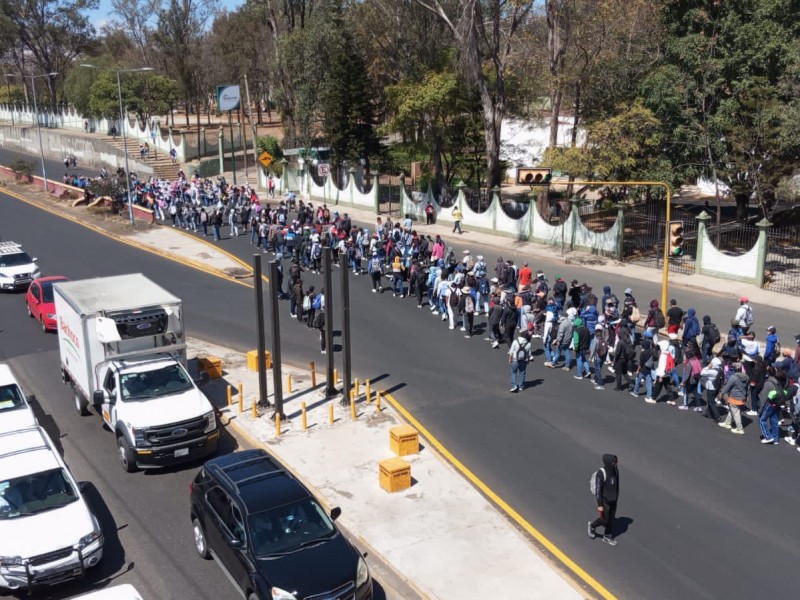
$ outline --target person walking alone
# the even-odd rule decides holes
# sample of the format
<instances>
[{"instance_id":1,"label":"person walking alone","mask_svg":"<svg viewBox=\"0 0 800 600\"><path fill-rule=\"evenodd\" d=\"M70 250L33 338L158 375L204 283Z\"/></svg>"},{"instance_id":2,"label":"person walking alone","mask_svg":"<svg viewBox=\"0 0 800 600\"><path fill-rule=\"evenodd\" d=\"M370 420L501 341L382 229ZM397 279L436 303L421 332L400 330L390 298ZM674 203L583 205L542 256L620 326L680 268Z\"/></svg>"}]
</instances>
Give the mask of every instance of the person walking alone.
<instances>
[{"instance_id":1,"label":"person walking alone","mask_svg":"<svg viewBox=\"0 0 800 600\"><path fill-rule=\"evenodd\" d=\"M618 461L617 456L612 454L603 454L603 467L594 474L593 490L595 495L598 517L593 521L588 521L588 536L593 539L597 536L596 528L600 526L604 528L603 541L613 546L617 544L613 534L613 530L619 494L619 484Z\"/></svg>"},{"instance_id":2,"label":"person walking alone","mask_svg":"<svg viewBox=\"0 0 800 600\"><path fill-rule=\"evenodd\" d=\"M512 393L516 393L524 389L526 374L526 368L531 356L531 347L529 333L522 331L519 335L513 342L508 353L508 361L511 367L511 387L509 391Z\"/></svg>"}]
</instances>

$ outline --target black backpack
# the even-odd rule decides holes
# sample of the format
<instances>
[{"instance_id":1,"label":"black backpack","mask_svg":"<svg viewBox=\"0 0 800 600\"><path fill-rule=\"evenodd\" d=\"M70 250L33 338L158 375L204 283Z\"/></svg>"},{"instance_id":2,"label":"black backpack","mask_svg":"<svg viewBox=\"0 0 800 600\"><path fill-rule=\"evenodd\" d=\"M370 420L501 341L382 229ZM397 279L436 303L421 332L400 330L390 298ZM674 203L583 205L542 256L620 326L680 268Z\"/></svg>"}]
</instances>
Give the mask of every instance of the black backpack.
<instances>
[{"instance_id":1,"label":"black backpack","mask_svg":"<svg viewBox=\"0 0 800 600\"><path fill-rule=\"evenodd\" d=\"M712 346L718 343L721 339L721 335L718 328L715 324L711 323L708 327L709 335L709 341Z\"/></svg>"},{"instance_id":2,"label":"black backpack","mask_svg":"<svg viewBox=\"0 0 800 600\"><path fill-rule=\"evenodd\" d=\"M654 319L655 325L659 330L665 326L665 317L661 309L655 309Z\"/></svg>"}]
</instances>

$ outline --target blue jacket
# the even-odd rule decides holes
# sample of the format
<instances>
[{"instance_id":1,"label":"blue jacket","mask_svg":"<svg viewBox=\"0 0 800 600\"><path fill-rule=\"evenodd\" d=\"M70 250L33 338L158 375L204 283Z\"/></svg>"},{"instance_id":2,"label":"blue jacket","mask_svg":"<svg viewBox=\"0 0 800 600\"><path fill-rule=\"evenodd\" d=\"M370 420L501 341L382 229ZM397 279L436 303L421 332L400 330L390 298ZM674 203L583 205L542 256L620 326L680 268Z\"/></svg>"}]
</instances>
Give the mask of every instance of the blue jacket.
<instances>
[{"instance_id":1,"label":"blue jacket","mask_svg":"<svg viewBox=\"0 0 800 600\"><path fill-rule=\"evenodd\" d=\"M699 322L696 317L696 312L694 308L688 308L687 315L684 321L684 325L683 338L684 342L697 336L701 333L701 328Z\"/></svg>"},{"instance_id":2,"label":"blue jacket","mask_svg":"<svg viewBox=\"0 0 800 600\"><path fill-rule=\"evenodd\" d=\"M764 352L764 357L768 364L772 363L776 357L771 357L775 349L775 346L778 341L778 336L775 334L769 334L766 338L766 346Z\"/></svg>"},{"instance_id":3,"label":"blue jacket","mask_svg":"<svg viewBox=\"0 0 800 600\"><path fill-rule=\"evenodd\" d=\"M594 328L597 323L598 317L597 309L595 305L587 305L584 309L580 314L580 316L583 320L588 330L594 335Z\"/></svg>"}]
</instances>

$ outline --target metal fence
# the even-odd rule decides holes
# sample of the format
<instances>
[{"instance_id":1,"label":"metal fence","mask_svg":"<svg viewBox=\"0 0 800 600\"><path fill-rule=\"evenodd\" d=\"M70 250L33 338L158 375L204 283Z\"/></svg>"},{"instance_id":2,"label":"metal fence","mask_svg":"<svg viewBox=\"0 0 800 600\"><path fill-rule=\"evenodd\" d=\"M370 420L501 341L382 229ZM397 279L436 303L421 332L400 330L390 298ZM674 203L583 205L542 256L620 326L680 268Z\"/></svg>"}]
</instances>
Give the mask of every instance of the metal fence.
<instances>
[{"instance_id":1,"label":"metal fence","mask_svg":"<svg viewBox=\"0 0 800 600\"><path fill-rule=\"evenodd\" d=\"M662 202L645 202L626 207L624 214L623 261L660 269L663 265L663 261L666 226L666 208ZM684 225L683 244L683 252L681 256L669 258L669 272L685 274L694 274L697 242L697 225L696 216L692 211L672 207L671 220L682 220Z\"/></svg>"},{"instance_id":2,"label":"metal fence","mask_svg":"<svg viewBox=\"0 0 800 600\"><path fill-rule=\"evenodd\" d=\"M378 194L379 210L380 214L385 214L390 215L399 214L400 208L401 194L400 179L396 176L390 176L380 175L377 182L378 188Z\"/></svg>"},{"instance_id":3,"label":"metal fence","mask_svg":"<svg viewBox=\"0 0 800 600\"><path fill-rule=\"evenodd\" d=\"M800 226L790 226L792 227L770 228L767 232L767 249L765 265L765 289L789 294L800 295Z\"/></svg>"}]
</instances>

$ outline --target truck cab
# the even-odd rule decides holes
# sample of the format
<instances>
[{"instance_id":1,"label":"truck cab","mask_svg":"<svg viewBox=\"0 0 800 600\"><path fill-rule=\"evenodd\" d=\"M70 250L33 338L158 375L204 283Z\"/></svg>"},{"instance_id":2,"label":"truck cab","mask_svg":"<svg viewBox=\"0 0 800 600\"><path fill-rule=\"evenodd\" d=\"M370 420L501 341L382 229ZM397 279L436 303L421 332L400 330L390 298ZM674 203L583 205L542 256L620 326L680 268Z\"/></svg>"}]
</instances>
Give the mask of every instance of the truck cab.
<instances>
[{"instance_id":1,"label":"truck cab","mask_svg":"<svg viewBox=\"0 0 800 600\"><path fill-rule=\"evenodd\" d=\"M134 359L108 363L99 372L102 388L95 391L93 400L108 428L116 434L120 462L127 472L138 466L165 466L205 456L217 448L219 434L215 413L182 364L167 356L162 358L140 360Z\"/></svg>"}]
</instances>

